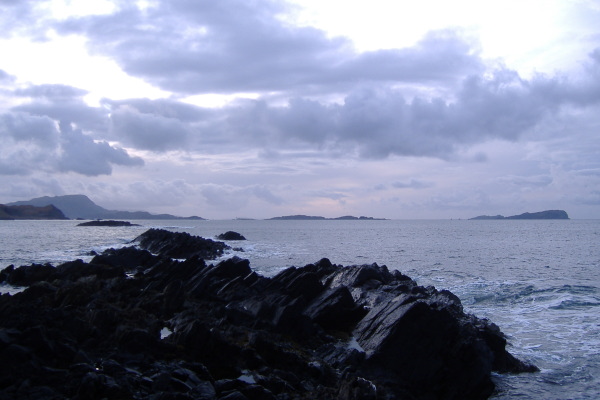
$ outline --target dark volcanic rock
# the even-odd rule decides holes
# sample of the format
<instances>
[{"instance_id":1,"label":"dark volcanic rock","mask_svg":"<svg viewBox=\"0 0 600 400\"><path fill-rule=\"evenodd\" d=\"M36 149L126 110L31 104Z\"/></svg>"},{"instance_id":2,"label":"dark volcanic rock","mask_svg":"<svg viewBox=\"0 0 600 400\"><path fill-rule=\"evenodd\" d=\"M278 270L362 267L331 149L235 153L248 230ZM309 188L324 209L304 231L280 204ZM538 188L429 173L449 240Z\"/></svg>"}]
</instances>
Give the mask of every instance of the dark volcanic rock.
<instances>
[{"instance_id":1,"label":"dark volcanic rock","mask_svg":"<svg viewBox=\"0 0 600 400\"><path fill-rule=\"evenodd\" d=\"M93 220L95 221L90 221L78 224L77 226L106 226L110 227L131 226L141 226L138 224L132 224L132 223L128 221L106 220Z\"/></svg>"},{"instance_id":2,"label":"dark volcanic rock","mask_svg":"<svg viewBox=\"0 0 600 400\"><path fill-rule=\"evenodd\" d=\"M222 240L246 240L246 238L242 235L236 232L232 231L228 231L219 235L218 234L217 239Z\"/></svg>"},{"instance_id":3,"label":"dark volcanic rock","mask_svg":"<svg viewBox=\"0 0 600 400\"><path fill-rule=\"evenodd\" d=\"M224 250L230 247L222 242L216 242L210 239L194 236L184 232L172 232L160 229L150 229L138 237L133 241L138 243L140 247L153 253L173 258L183 259L195 256L206 259L213 259L222 255Z\"/></svg>"},{"instance_id":4,"label":"dark volcanic rock","mask_svg":"<svg viewBox=\"0 0 600 400\"><path fill-rule=\"evenodd\" d=\"M143 238L160 247L157 255L133 247L107 250L88 263L78 260L55 267L38 265L7 268L0 272L2 281L31 285L24 292L0 297L0 398L37 398L230 399L486 399L494 389L490 372L515 373L537 369L516 359L505 350L506 340L496 325L463 312L460 300L450 292L422 286L400 273L375 264L349 267L334 265L326 259L300 268L290 268L269 279L251 271L248 260L233 258L209 266L196 254L183 261L172 260L170 247L181 237L188 245L198 239L160 231Z\"/></svg>"}]
</instances>

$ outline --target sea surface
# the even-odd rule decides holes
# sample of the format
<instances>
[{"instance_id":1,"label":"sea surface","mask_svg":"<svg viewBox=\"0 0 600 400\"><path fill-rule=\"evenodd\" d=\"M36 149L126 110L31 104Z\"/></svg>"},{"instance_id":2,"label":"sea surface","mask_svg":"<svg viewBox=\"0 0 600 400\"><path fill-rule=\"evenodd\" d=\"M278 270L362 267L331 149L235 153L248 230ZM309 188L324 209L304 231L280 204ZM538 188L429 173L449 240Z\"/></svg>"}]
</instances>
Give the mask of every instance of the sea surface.
<instances>
[{"instance_id":1,"label":"sea surface","mask_svg":"<svg viewBox=\"0 0 600 400\"><path fill-rule=\"evenodd\" d=\"M209 238L230 230L241 233L249 240L228 243L243 250L229 252L225 257L236 255L249 259L253 268L264 275L271 276L288 266L302 266L326 257L336 264L348 265L377 263L401 271L421 284L450 290L461 298L466 311L495 322L508 337L511 353L540 367L540 373L494 376L499 389L493 399L600 399L600 220L520 220L482 221L461 220L303 221L249 220L207 221L172 220L168 221L131 221L143 225L138 227L77 227L78 221L0 221L0 267L49 262L55 265L78 258L89 261L91 251L99 252L108 247L126 246L137 236L152 227L185 232ZM16 289L0 285L0 291L10 292Z\"/></svg>"}]
</instances>

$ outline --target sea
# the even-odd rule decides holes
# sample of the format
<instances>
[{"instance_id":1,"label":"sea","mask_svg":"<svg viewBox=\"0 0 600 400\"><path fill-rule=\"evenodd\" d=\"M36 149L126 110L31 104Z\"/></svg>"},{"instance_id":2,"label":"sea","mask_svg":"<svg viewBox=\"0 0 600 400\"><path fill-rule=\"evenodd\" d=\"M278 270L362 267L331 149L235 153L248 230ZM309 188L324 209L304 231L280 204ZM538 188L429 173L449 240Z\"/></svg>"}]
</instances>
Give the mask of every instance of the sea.
<instances>
[{"instance_id":1,"label":"sea","mask_svg":"<svg viewBox=\"0 0 600 400\"><path fill-rule=\"evenodd\" d=\"M600 399L600 220L274 220L154 220L132 221L142 226L120 227L78 227L79 220L59 221L0 221L0 268L37 263L57 264L79 258L88 261L92 251L99 252L110 247L128 246L133 239L150 228L159 228L212 238L227 231L235 231L245 236L247 240L227 243L234 248L223 257L237 256L249 259L252 267L264 276L271 276L290 266L301 266L326 258L339 265L379 264L403 272L421 285L450 290L460 298L466 311L496 323L507 336L511 353L538 366L542 371L531 374L509 375L500 374L493 376L498 388L492 399ZM3 285L0 291L11 293L22 289Z\"/></svg>"}]
</instances>

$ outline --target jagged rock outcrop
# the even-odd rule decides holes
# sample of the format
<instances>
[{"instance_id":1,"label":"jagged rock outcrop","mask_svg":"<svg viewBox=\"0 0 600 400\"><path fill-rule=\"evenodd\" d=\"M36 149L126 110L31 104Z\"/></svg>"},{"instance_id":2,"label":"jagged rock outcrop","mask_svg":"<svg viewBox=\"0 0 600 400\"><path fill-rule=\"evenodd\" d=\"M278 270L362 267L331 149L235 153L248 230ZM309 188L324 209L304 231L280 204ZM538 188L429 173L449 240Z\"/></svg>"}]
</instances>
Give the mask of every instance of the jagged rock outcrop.
<instances>
[{"instance_id":1,"label":"jagged rock outcrop","mask_svg":"<svg viewBox=\"0 0 600 400\"><path fill-rule=\"evenodd\" d=\"M213 259L222 255L224 251L230 248L225 243L190 235L189 233L183 232L172 232L160 229L150 229L139 236L134 240L140 247L156 254L160 254L167 257L182 259L193 257L198 257L206 259Z\"/></svg>"},{"instance_id":2,"label":"jagged rock outcrop","mask_svg":"<svg viewBox=\"0 0 600 400\"><path fill-rule=\"evenodd\" d=\"M171 259L171 246L158 246L157 232L151 232L153 252L133 247L107 250L86 263L80 260L53 267L44 264L1 270L0 281L30 286L20 294L0 296L0 398L54 398L213 399L480 399L488 398L494 387L490 377L492 371L509 372L535 371L535 367L515 359L505 350L506 340L496 325L463 312L459 299L450 292L420 286L403 274L375 264L346 267L332 264L327 258L300 268L288 268L270 279L256 274L246 260L234 257L210 266L196 254L182 261ZM178 234L161 233L168 244Z\"/></svg>"}]
</instances>

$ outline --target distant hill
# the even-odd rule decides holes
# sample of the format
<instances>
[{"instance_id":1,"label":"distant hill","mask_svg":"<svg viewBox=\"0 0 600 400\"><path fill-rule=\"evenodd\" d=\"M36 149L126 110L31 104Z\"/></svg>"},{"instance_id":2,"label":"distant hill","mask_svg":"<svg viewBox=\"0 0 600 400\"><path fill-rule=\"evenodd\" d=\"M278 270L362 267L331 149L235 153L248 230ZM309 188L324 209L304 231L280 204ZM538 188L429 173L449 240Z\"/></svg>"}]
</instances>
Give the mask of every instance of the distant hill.
<instances>
[{"instance_id":1,"label":"distant hill","mask_svg":"<svg viewBox=\"0 0 600 400\"><path fill-rule=\"evenodd\" d=\"M501 215L491 216L487 216L485 215L472 218L470 220L503 220L508 219L513 220L520 219L518 220L528 219L569 219L568 214L563 210L547 210L545 211L531 213L527 212L522 214L506 217Z\"/></svg>"},{"instance_id":2,"label":"distant hill","mask_svg":"<svg viewBox=\"0 0 600 400\"><path fill-rule=\"evenodd\" d=\"M168 214L153 214L143 211L124 211L108 210L96 204L85 195L65 195L52 197L46 196L32 199L27 201L23 201L8 203L9 206L20 206L27 205L41 207L52 205L61 210L67 218L74 219L189 219L202 220L203 218L195 216L191 217L180 217Z\"/></svg>"},{"instance_id":3,"label":"distant hill","mask_svg":"<svg viewBox=\"0 0 600 400\"><path fill-rule=\"evenodd\" d=\"M362 216L358 217L352 216L345 216L334 218L326 218L322 216L318 216L296 215L290 215L288 216L283 216L270 218L269 220L384 220L382 219Z\"/></svg>"},{"instance_id":4,"label":"distant hill","mask_svg":"<svg viewBox=\"0 0 600 400\"><path fill-rule=\"evenodd\" d=\"M0 220L21 220L25 219L29 220L50 219L54 220L57 219L62 220L69 219L59 209L52 205L42 206L44 207L38 207L30 205L8 205L0 204Z\"/></svg>"}]
</instances>

